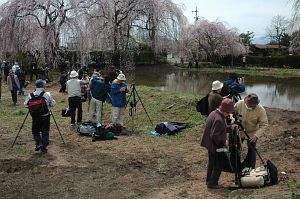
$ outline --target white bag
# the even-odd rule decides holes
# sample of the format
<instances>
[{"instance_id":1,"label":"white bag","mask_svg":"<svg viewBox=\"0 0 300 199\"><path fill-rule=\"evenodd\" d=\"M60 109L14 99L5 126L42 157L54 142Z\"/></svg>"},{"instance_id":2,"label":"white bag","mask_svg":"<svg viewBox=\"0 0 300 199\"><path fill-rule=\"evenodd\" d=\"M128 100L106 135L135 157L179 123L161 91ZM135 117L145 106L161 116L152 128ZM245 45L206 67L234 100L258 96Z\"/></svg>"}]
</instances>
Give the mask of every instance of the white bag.
<instances>
[{"instance_id":1,"label":"white bag","mask_svg":"<svg viewBox=\"0 0 300 199\"><path fill-rule=\"evenodd\" d=\"M248 168L244 168L242 171L242 177L240 178L241 186L244 187L261 187L268 183L270 179L268 171L266 167L264 166L262 166L255 169Z\"/></svg>"}]
</instances>

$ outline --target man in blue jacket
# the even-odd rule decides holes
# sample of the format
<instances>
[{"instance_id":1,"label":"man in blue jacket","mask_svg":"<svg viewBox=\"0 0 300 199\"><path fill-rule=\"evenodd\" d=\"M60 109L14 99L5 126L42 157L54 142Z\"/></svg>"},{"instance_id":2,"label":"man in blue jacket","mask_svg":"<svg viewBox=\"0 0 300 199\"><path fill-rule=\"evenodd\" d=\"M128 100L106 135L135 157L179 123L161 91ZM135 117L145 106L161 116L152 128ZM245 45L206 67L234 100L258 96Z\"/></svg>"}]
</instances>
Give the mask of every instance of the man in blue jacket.
<instances>
[{"instance_id":1,"label":"man in blue jacket","mask_svg":"<svg viewBox=\"0 0 300 199\"><path fill-rule=\"evenodd\" d=\"M111 90L108 77L103 80L104 79L100 79L99 73L94 73L91 80L90 87L91 99L89 109L89 120L92 120L93 118L94 113L96 112L96 117L97 121L101 123L102 122L102 118L103 102L105 102L106 98L107 98L108 94Z\"/></svg>"},{"instance_id":2,"label":"man in blue jacket","mask_svg":"<svg viewBox=\"0 0 300 199\"><path fill-rule=\"evenodd\" d=\"M124 124L124 117L126 102L126 93L128 92L125 75L121 72L120 73L114 81L113 81L111 85L111 89L112 109L112 124L115 125L119 125L123 126Z\"/></svg>"}]
</instances>

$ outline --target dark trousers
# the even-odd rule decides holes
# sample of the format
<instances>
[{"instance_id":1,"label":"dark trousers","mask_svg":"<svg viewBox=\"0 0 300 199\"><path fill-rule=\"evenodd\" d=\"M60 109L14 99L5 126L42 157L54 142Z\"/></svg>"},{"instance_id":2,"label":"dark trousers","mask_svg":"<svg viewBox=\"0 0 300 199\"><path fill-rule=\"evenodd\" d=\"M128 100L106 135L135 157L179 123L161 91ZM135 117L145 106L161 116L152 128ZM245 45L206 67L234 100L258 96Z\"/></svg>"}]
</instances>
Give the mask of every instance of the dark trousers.
<instances>
[{"instance_id":1,"label":"dark trousers","mask_svg":"<svg viewBox=\"0 0 300 199\"><path fill-rule=\"evenodd\" d=\"M17 102L17 92L18 90L17 89L13 89L12 91L11 89L11 95L13 103L16 104Z\"/></svg>"},{"instance_id":2,"label":"dark trousers","mask_svg":"<svg viewBox=\"0 0 300 199\"><path fill-rule=\"evenodd\" d=\"M19 91L19 95L23 95L23 91L25 83L25 80L20 80L22 81L19 81L20 86Z\"/></svg>"},{"instance_id":3,"label":"dark trousers","mask_svg":"<svg viewBox=\"0 0 300 199\"><path fill-rule=\"evenodd\" d=\"M82 106L81 97L76 96L74 97L70 97L68 98L70 114L71 116L71 124L75 124L75 118L76 108L77 110L77 123L81 123L82 121Z\"/></svg>"},{"instance_id":4,"label":"dark trousers","mask_svg":"<svg viewBox=\"0 0 300 199\"><path fill-rule=\"evenodd\" d=\"M40 146L42 149L46 149L49 143L49 139L50 121L50 115L47 116L33 117L32 118L32 131L33 137L35 141L36 146Z\"/></svg>"},{"instance_id":5,"label":"dark trousers","mask_svg":"<svg viewBox=\"0 0 300 199\"><path fill-rule=\"evenodd\" d=\"M243 164L244 167L252 168L255 169L256 161L256 150L255 152L256 146L256 142L249 142L247 143L248 147L248 151L246 156L242 164Z\"/></svg>"},{"instance_id":6,"label":"dark trousers","mask_svg":"<svg viewBox=\"0 0 300 199\"><path fill-rule=\"evenodd\" d=\"M207 175L206 180L207 186L213 186L218 185L218 181L220 177L221 173L221 172L220 162L218 162L218 154L215 152L208 152L208 160Z\"/></svg>"},{"instance_id":7,"label":"dark trousers","mask_svg":"<svg viewBox=\"0 0 300 199\"><path fill-rule=\"evenodd\" d=\"M60 88L59 92L66 92L66 83L59 83L61 84L61 88Z\"/></svg>"}]
</instances>

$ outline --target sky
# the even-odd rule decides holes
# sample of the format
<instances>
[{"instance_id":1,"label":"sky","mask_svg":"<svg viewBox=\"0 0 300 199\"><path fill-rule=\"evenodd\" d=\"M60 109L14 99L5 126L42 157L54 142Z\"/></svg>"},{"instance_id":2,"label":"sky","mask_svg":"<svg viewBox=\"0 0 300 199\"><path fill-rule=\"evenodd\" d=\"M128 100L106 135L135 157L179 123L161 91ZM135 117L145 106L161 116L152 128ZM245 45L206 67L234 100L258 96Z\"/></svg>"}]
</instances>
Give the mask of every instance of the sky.
<instances>
[{"instance_id":1,"label":"sky","mask_svg":"<svg viewBox=\"0 0 300 199\"><path fill-rule=\"evenodd\" d=\"M194 23L195 19L196 13L191 11L195 11L197 7L199 17L202 17L210 21L214 21L216 20L224 22L230 28L237 28L239 33L246 33L247 31L254 32L255 37L267 36L266 29L271 23L272 18L278 15L286 17L288 19L290 19L292 15L292 8L293 0L172 0L175 4L183 5L184 3L183 10L184 14L188 19L190 23Z\"/></svg>"},{"instance_id":2,"label":"sky","mask_svg":"<svg viewBox=\"0 0 300 199\"><path fill-rule=\"evenodd\" d=\"M271 23L272 17L277 15L284 16L288 19L290 19L292 14L292 4L293 0L172 0L173 2L182 6L184 14L192 24L195 20L195 11L197 7L199 17L202 17L210 21L218 20L226 23L229 28L237 28L239 33L246 33L247 31L254 32L255 37L267 36L266 29ZM6 0L0 0L0 4L8 1Z\"/></svg>"}]
</instances>

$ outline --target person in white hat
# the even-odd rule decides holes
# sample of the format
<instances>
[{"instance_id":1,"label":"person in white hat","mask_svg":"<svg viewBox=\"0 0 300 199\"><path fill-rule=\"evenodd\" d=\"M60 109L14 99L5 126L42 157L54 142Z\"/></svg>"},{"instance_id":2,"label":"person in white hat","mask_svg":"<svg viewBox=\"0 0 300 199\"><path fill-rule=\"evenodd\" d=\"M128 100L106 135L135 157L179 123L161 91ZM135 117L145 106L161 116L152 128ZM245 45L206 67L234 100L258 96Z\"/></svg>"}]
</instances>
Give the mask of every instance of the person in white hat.
<instances>
[{"instance_id":1,"label":"person in white hat","mask_svg":"<svg viewBox=\"0 0 300 199\"><path fill-rule=\"evenodd\" d=\"M209 92L208 103L208 109L209 113L210 113L220 106L221 103L223 99L221 95L220 94L222 90L223 86L223 83L218 80L212 82L212 89L210 93Z\"/></svg>"},{"instance_id":2,"label":"person in white hat","mask_svg":"<svg viewBox=\"0 0 300 199\"><path fill-rule=\"evenodd\" d=\"M118 125L123 126L124 124L124 115L126 103L126 93L128 92L125 75L121 72L113 82L112 81L111 88L112 110L112 124L114 125Z\"/></svg>"},{"instance_id":3,"label":"person in white hat","mask_svg":"<svg viewBox=\"0 0 300 199\"><path fill-rule=\"evenodd\" d=\"M85 85L89 83L89 81L87 80L79 80L78 78L78 74L74 69L72 72L71 70L70 77L71 79L67 81L67 85L68 99L69 107L71 118L71 126L74 126L75 124L75 118L76 108L77 110L77 123L78 125L81 124L82 120L82 110L81 91L81 85Z\"/></svg>"}]
</instances>

